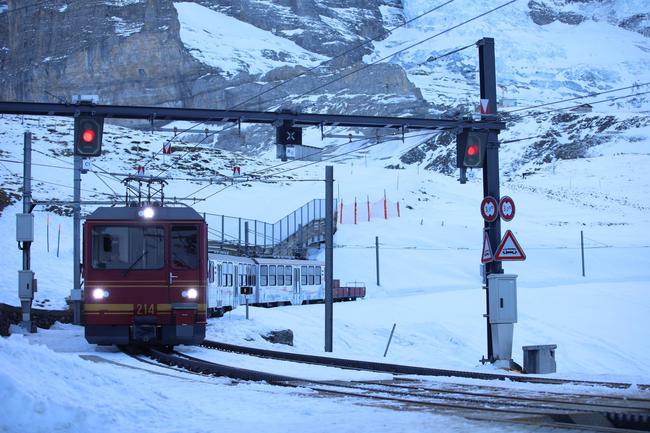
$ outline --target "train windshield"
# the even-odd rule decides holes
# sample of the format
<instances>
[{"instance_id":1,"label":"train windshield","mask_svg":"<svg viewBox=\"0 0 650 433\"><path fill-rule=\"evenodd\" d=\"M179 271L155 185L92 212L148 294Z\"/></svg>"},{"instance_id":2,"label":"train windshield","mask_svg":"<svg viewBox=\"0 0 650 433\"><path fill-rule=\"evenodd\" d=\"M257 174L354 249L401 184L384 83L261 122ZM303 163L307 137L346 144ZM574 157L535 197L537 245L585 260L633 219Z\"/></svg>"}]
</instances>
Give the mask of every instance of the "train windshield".
<instances>
[{"instance_id":1,"label":"train windshield","mask_svg":"<svg viewBox=\"0 0 650 433\"><path fill-rule=\"evenodd\" d=\"M194 226L173 226L171 230L171 264L174 269L180 269L193 270L198 268L199 256L199 242L198 227Z\"/></svg>"},{"instance_id":2,"label":"train windshield","mask_svg":"<svg viewBox=\"0 0 650 433\"><path fill-rule=\"evenodd\" d=\"M164 265L164 228L160 226L149 226L145 227L133 226L93 226L91 236L92 268L97 269L133 270L154 269L161 269Z\"/></svg>"}]
</instances>

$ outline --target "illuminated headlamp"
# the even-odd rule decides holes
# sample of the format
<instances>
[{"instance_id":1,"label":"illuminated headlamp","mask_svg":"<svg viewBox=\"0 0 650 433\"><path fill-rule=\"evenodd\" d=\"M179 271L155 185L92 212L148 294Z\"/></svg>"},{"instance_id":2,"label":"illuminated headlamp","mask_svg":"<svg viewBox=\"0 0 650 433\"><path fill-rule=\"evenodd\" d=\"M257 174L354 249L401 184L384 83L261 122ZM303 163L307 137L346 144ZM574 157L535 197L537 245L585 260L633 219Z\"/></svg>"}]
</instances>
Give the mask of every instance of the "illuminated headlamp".
<instances>
[{"instance_id":1,"label":"illuminated headlamp","mask_svg":"<svg viewBox=\"0 0 650 433\"><path fill-rule=\"evenodd\" d=\"M98 300L104 299L109 297L109 291L99 288L97 288L93 290L92 295L93 299Z\"/></svg>"},{"instance_id":2,"label":"illuminated headlamp","mask_svg":"<svg viewBox=\"0 0 650 433\"><path fill-rule=\"evenodd\" d=\"M154 209L151 207L145 207L145 208L139 211L138 214L139 216L144 218L146 219L150 219L154 217Z\"/></svg>"},{"instance_id":3,"label":"illuminated headlamp","mask_svg":"<svg viewBox=\"0 0 650 433\"><path fill-rule=\"evenodd\" d=\"M184 297L184 298L193 300L198 298L198 292L196 289L192 288L189 289L185 290L180 294Z\"/></svg>"}]
</instances>

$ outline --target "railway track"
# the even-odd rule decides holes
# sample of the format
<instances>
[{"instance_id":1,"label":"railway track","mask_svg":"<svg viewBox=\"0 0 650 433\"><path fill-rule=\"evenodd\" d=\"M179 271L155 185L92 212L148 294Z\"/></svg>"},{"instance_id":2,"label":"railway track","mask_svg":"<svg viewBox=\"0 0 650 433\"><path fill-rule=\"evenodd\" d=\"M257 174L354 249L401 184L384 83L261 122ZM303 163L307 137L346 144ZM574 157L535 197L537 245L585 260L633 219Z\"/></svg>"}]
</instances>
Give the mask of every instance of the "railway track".
<instances>
[{"instance_id":1,"label":"railway track","mask_svg":"<svg viewBox=\"0 0 650 433\"><path fill-rule=\"evenodd\" d=\"M399 378L388 381L374 381L354 382L309 380L228 366L208 361L178 352L167 352L155 349L145 349L139 353L128 351L130 355L145 362L194 374L225 377L240 381L265 381L271 384L314 391L317 396L352 397L361 403L401 410L425 410L481 421L522 424L574 430L582 430L604 432L627 432L650 431L650 399L625 399L616 396L551 393L538 391L525 391L489 386L444 383L433 386L429 383Z\"/></svg>"},{"instance_id":2,"label":"railway track","mask_svg":"<svg viewBox=\"0 0 650 433\"><path fill-rule=\"evenodd\" d=\"M365 361L327 357L323 356L300 354L241 346L206 340L201 344L205 348L265 358L349 369L404 375L415 375L445 377L455 377L484 380L497 380L540 384L563 385L568 384L577 385L598 386L612 388L627 389L633 386L629 383L543 378L520 375L474 372L431 368ZM650 390L650 384L634 385L640 390Z\"/></svg>"}]
</instances>

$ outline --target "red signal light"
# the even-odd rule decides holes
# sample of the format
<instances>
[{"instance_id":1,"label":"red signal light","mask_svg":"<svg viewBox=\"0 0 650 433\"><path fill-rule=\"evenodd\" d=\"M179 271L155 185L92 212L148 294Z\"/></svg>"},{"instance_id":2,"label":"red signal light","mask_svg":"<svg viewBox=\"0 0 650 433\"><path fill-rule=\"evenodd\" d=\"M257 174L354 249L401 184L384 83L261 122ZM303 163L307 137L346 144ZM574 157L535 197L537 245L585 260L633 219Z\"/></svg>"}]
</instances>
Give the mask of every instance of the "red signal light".
<instances>
[{"instance_id":1,"label":"red signal light","mask_svg":"<svg viewBox=\"0 0 650 433\"><path fill-rule=\"evenodd\" d=\"M95 138L95 133L92 129L88 129L84 131L82 135L82 140L87 143L88 143L92 142Z\"/></svg>"},{"instance_id":2,"label":"red signal light","mask_svg":"<svg viewBox=\"0 0 650 433\"><path fill-rule=\"evenodd\" d=\"M467 155L470 156L474 156L478 154L479 150L479 146L476 144L472 145L470 145L467 149Z\"/></svg>"}]
</instances>

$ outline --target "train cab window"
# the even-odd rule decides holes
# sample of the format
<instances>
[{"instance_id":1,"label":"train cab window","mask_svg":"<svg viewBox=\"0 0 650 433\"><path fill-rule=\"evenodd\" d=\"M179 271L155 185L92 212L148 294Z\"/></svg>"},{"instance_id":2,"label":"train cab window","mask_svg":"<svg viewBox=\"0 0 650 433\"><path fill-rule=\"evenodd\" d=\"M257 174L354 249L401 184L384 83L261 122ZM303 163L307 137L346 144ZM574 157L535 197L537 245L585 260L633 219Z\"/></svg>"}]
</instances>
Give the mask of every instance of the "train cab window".
<instances>
[{"instance_id":1,"label":"train cab window","mask_svg":"<svg viewBox=\"0 0 650 433\"><path fill-rule=\"evenodd\" d=\"M124 270L142 270L161 269L164 264L164 228L159 226L140 227L136 226L93 226L91 233L91 261L93 269Z\"/></svg>"},{"instance_id":2,"label":"train cab window","mask_svg":"<svg viewBox=\"0 0 650 433\"><path fill-rule=\"evenodd\" d=\"M276 286L276 266L274 265L269 265L269 285L272 286Z\"/></svg>"},{"instance_id":3,"label":"train cab window","mask_svg":"<svg viewBox=\"0 0 650 433\"><path fill-rule=\"evenodd\" d=\"M285 284L288 286L292 286L293 282L292 281L292 267L290 266L285 266Z\"/></svg>"},{"instance_id":4,"label":"train cab window","mask_svg":"<svg viewBox=\"0 0 650 433\"><path fill-rule=\"evenodd\" d=\"M301 266L301 285L307 285L308 281L308 277L307 272L308 267L306 266Z\"/></svg>"},{"instance_id":5,"label":"train cab window","mask_svg":"<svg viewBox=\"0 0 650 433\"><path fill-rule=\"evenodd\" d=\"M308 285L314 285L314 266L309 266L308 275Z\"/></svg>"},{"instance_id":6,"label":"train cab window","mask_svg":"<svg viewBox=\"0 0 650 433\"><path fill-rule=\"evenodd\" d=\"M315 285L321 285L321 269L323 269L319 266L315 266Z\"/></svg>"},{"instance_id":7,"label":"train cab window","mask_svg":"<svg viewBox=\"0 0 650 433\"><path fill-rule=\"evenodd\" d=\"M277 268L277 282L278 286L284 286L284 266L282 265L278 265Z\"/></svg>"},{"instance_id":8,"label":"train cab window","mask_svg":"<svg viewBox=\"0 0 650 433\"><path fill-rule=\"evenodd\" d=\"M180 269L193 270L198 268L199 256L199 244L198 227L194 226L173 226L171 230L171 266L175 269Z\"/></svg>"},{"instance_id":9,"label":"train cab window","mask_svg":"<svg viewBox=\"0 0 650 433\"><path fill-rule=\"evenodd\" d=\"M268 286L268 266L266 265L261 265L260 268L260 285L263 286Z\"/></svg>"}]
</instances>

